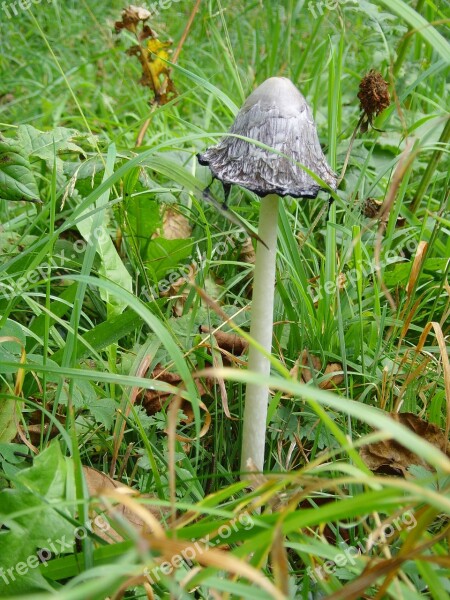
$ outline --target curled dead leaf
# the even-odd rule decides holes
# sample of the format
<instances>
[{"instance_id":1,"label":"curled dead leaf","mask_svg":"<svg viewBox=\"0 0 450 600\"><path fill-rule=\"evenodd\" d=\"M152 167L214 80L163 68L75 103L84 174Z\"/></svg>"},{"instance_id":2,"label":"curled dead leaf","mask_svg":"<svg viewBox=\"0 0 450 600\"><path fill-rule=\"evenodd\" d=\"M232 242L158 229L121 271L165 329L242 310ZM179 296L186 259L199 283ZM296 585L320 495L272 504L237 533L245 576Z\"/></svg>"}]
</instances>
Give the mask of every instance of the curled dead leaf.
<instances>
[{"instance_id":1,"label":"curled dead leaf","mask_svg":"<svg viewBox=\"0 0 450 600\"><path fill-rule=\"evenodd\" d=\"M172 399L173 395L168 393L155 390L146 390L137 397L136 402L144 407L146 411L149 415L153 415L159 412L163 409L167 409L169 404ZM174 386L180 386L182 383L182 379L177 373L173 373L162 367L159 363L154 369L150 377L170 384ZM212 380L206 380L204 385L198 378L195 381L200 397L211 393L212 384ZM191 407L189 402L183 400L181 408L186 416L185 409L189 411Z\"/></svg>"},{"instance_id":2,"label":"curled dead leaf","mask_svg":"<svg viewBox=\"0 0 450 600\"><path fill-rule=\"evenodd\" d=\"M305 348L302 352L292 368L289 374L296 379L304 383L308 383L313 378L313 374L315 374L321 370L322 364L319 358L309 353Z\"/></svg>"},{"instance_id":3,"label":"curled dead leaf","mask_svg":"<svg viewBox=\"0 0 450 600\"><path fill-rule=\"evenodd\" d=\"M364 446L360 449L360 455L370 470L378 473L405 476L407 472L408 467L412 465L420 465L430 470L428 463L411 451L403 446L395 439L384 440ZM394 420L400 423L436 447L444 453L450 454L446 450L447 442L444 435L438 426L421 419L412 413L389 413L389 416Z\"/></svg>"},{"instance_id":4,"label":"curled dead leaf","mask_svg":"<svg viewBox=\"0 0 450 600\"><path fill-rule=\"evenodd\" d=\"M175 397L171 394L153 390L146 390L137 397L136 402L142 405L150 416L164 409L168 410ZM160 365L157 365L153 371L151 377L178 387L182 390L183 384L182 379L178 374L169 372ZM194 413L191 403L186 400L181 400L181 407L184 417L180 422L189 426L194 420ZM195 383L200 396L202 396L210 394L213 383L212 379L206 379L203 383L199 378L195 378ZM205 413L204 422L200 432L199 437L203 437L208 431L211 423L211 416L205 404L199 400L199 408ZM176 439L180 441L187 442L196 441L193 439L176 434Z\"/></svg>"},{"instance_id":5,"label":"curled dead leaf","mask_svg":"<svg viewBox=\"0 0 450 600\"><path fill-rule=\"evenodd\" d=\"M178 239L185 239L189 238L192 232L192 229L187 218L176 209L169 207L164 210L162 221L162 227L151 237L162 237L169 240Z\"/></svg>"},{"instance_id":6,"label":"curled dead leaf","mask_svg":"<svg viewBox=\"0 0 450 600\"><path fill-rule=\"evenodd\" d=\"M329 390L334 389L344 381L343 368L342 364L338 363L330 363L325 367L324 375L328 376L326 380L322 381L319 385L321 389Z\"/></svg>"},{"instance_id":7,"label":"curled dead leaf","mask_svg":"<svg viewBox=\"0 0 450 600\"><path fill-rule=\"evenodd\" d=\"M214 336L218 346L220 349L234 356L240 356L248 349L248 342L238 335L230 332L225 332L218 330L211 331L211 329L206 326L201 326L200 329L201 333L210 333Z\"/></svg>"},{"instance_id":8,"label":"curled dead leaf","mask_svg":"<svg viewBox=\"0 0 450 600\"><path fill-rule=\"evenodd\" d=\"M379 214L382 204L382 202L375 199L376 198L368 197L364 202L362 209L363 215L368 218L377 218Z\"/></svg>"},{"instance_id":9,"label":"curled dead leaf","mask_svg":"<svg viewBox=\"0 0 450 600\"><path fill-rule=\"evenodd\" d=\"M314 378L319 378L322 365L320 358L312 354L306 349L304 349L290 371L290 375L303 383L307 383ZM342 364L338 363L328 363L325 368L324 373L327 378L319 383L319 388L329 390L334 389L343 382L344 378Z\"/></svg>"},{"instance_id":10,"label":"curled dead leaf","mask_svg":"<svg viewBox=\"0 0 450 600\"><path fill-rule=\"evenodd\" d=\"M99 509L98 505L94 502L92 506L91 517L92 530L95 534L108 543L123 541L122 537L113 527L113 520L115 515L119 515L135 528L140 531L149 531L150 529L145 527L146 519L141 518L137 513L129 508L123 503L106 510ZM137 491L124 484L113 479L106 474L88 466L84 466L83 471L90 496L105 495L112 493L119 493L122 495L137 496L148 499L157 497L147 494L139 495ZM158 524L163 521L164 514L167 514L169 509L149 506L140 503L140 506L149 514L151 519L155 519Z\"/></svg>"}]
</instances>

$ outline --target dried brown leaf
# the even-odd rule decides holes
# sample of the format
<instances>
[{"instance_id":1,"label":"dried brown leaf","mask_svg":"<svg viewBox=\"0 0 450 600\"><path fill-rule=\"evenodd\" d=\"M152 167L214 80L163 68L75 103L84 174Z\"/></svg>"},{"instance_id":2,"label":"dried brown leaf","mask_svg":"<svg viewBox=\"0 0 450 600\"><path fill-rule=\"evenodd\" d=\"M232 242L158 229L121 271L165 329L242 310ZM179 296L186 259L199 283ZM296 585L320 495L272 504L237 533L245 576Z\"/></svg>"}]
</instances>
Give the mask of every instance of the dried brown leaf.
<instances>
[{"instance_id":1,"label":"dried brown leaf","mask_svg":"<svg viewBox=\"0 0 450 600\"><path fill-rule=\"evenodd\" d=\"M187 218L177 210L169 207L165 209L162 220L162 226L152 237L162 237L169 240L178 239L185 239L189 238L192 232L192 229Z\"/></svg>"},{"instance_id":2,"label":"dried brown leaf","mask_svg":"<svg viewBox=\"0 0 450 600\"><path fill-rule=\"evenodd\" d=\"M248 349L248 342L238 335L230 332L225 332L218 330L212 331L206 326L201 326L199 330L203 333L210 333L214 335L219 348L235 356L240 356Z\"/></svg>"},{"instance_id":3,"label":"dried brown leaf","mask_svg":"<svg viewBox=\"0 0 450 600\"><path fill-rule=\"evenodd\" d=\"M171 75L170 66L167 62L170 56L171 41L162 42L158 39L156 34L146 22L151 15L147 9L131 5L122 11L122 20L115 23L116 34L124 29L134 33L139 43L130 47L127 51L128 56L136 56L141 64L142 70L141 85L149 88L153 91L154 97L150 103L162 106L174 98L177 94ZM141 44L146 40L148 40L146 44Z\"/></svg>"},{"instance_id":4,"label":"dried brown leaf","mask_svg":"<svg viewBox=\"0 0 450 600\"><path fill-rule=\"evenodd\" d=\"M154 390L147 390L139 396L137 400L145 409L150 416L160 411L164 408L168 409L175 402L179 401L179 396L178 398L172 394L161 392ZM152 378L157 379L178 387L182 390L183 384L181 377L177 374L169 372L160 365L157 365L152 373ZM180 407L185 417L180 421L187 425L194 421L194 412L191 403L185 400L181 400ZM211 416L205 404L199 400L199 408L205 412L204 422L198 437L203 437L209 430L211 422ZM196 377L195 382L200 397L209 394L213 384L212 379L206 379L204 384ZM176 439L183 442L189 443L196 440L183 436L177 434Z\"/></svg>"},{"instance_id":5,"label":"dried brown leaf","mask_svg":"<svg viewBox=\"0 0 450 600\"><path fill-rule=\"evenodd\" d=\"M84 466L83 471L90 496L102 495L118 491L122 494L138 496L137 492L128 486L111 478L106 474L88 466ZM145 520L139 517L136 512L131 510L125 505L122 504L105 511L94 508L95 513L111 517L117 514L140 531L145 531ZM113 529L105 517L101 519L94 517L91 520L93 531L102 539L110 543L121 541L123 540L122 536ZM167 510L145 505L141 505L144 510L148 512L156 519L160 521ZM139 495L140 498L152 498L155 496L149 495Z\"/></svg>"},{"instance_id":6,"label":"dried brown leaf","mask_svg":"<svg viewBox=\"0 0 450 600\"><path fill-rule=\"evenodd\" d=\"M383 203L371 197L366 198L362 207L362 211L365 217L370 218L377 218Z\"/></svg>"},{"instance_id":7,"label":"dried brown leaf","mask_svg":"<svg viewBox=\"0 0 450 600\"><path fill-rule=\"evenodd\" d=\"M330 363L326 366L324 374L327 375L332 375L318 385L322 389L329 390L334 389L344 381L343 369L343 365L339 363ZM336 373L335 376L331 374Z\"/></svg>"},{"instance_id":8,"label":"dried brown leaf","mask_svg":"<svg viewBox=\"0 0 450 600\"><path fill-rule=\"evenodd\" d=\"M361 457L369 468L373 471L384 474L405 475L409 466L414 465L419 465L424 467L430 469L429 465L424 460L414 453L400 444L397 440L389 439L363 446L360 450ZM444 453L446 453L446 438L438 426L421 419L412 413L389 413L390 417L411 430L419 436L435 446Z\"/></svg>"},{"instance_id":9,"label":"dried brown leaf","mask_svg":"<svg viewBox=\"0 0 450 600\"><path fill-rule=\"evenodd\" d=\"M322 364L319 358L309 353L309 351L305 349L301 354L294 365L294 366L289 373L298 380L308 383L313 377L313 375L320 371L322 367Z\"/></svg>"},{"instance_id":10,"label":"dried brown leaf","mask_svg":"<svg viewBox=\"0 0 450 600\"><path fill-rule=\"evenodd\" d=\"M410 296L416 284L423 262L425 259L428 247L428 242L420 241L416 251L408 282L406 289L407 295Z\"/></svg>"},{"instance_id":11,"label":"dried brown leaf","mask_svg":"<svg viewBox=\"0 0 450 600\"><path fill-rule=\"evenodd\" d=\"M146 390L137 397L137 403L141 404L149 415L152 415L167 407L173 397L173 394L156 390ZM170 372L158 364L151 374L151 378L168 383L174 386L181 386L182 380L178 374ZM212 387L212 380L206 380L205 385L197 378L195 381L200 397L209 394ZM186 401L182 401L182 411L186 415L190 410L190 403Z\"/></svg>"}]
</instances>

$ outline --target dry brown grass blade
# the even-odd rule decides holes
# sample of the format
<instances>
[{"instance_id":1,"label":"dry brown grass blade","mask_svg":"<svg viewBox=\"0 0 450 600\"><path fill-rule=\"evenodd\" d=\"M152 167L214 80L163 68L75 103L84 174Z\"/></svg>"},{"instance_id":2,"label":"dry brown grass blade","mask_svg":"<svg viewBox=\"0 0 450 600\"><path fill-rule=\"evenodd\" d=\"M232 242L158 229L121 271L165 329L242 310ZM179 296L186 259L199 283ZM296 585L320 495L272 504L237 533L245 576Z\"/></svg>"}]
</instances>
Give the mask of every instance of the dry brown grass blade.
<instances>
[{"instance_id":1,"label":"dry brown grass blade","mask_svg":"<svg viewBox=\"0 0 450 600\"><path fill-rule=\"evenodd\" d=\"M289 592L289 571L290 569L286 549L284 545L284 538L281 527L277 526L274 532L273 541L271 551L271 564L274 575L275 584L280 591L287 596Z\"/></svg>"},{"instance_id":2,"label":"dry brown grass blade","mask_svg":"<svg viewBox=\"0 0 450 600\"><path fill-rule=\"evenodd\" d=\"M276 600L287 600L287 596L281 591L276 588L274 584L259 571L245 562L245 559L239 559L225 551L203 547L197 541L194 546L192 542L183 542L170 539L156 539L146 536L151 545L152 549L158 550L164 553L165 557L173 557L181 555L187 549L201 549L193 560L205 567L212 567L246 579L264 590Z\"/></svg>"},{"instance_id":3,"label":"dry brown grass blade","mask_svg":"<svg viewBox=\"0 0 450 600\"><path fill-rule=\"evenodd\" d=\"M425 327L419 339L416 349L416 353L419 353L422 349L425 343L427 337L431 329L433 328L436 336L442 360L444 379L444 385L446 400L447 415L445 433L448 448L448 439L450 428L450 364L446 346L445 338L440 324L436 322L429 322Z\"/></svg>"},{"instance_id":4,"label":"dry brown grass blade","mask_svg":"<svg viewBox=\"0 0 450 600\"><path fill-rule=\"evenodd\" d=\"M409 372L404 381L399 391L395 404L394 410L398 412L403 402L403 397L409 386L414 380L418 378L427 367L430 361L431 361L431 357L425 357L423 361L418 366L414 368ZM405 350L405 358L411 354L410 349ZM402 363L407 361L402 360ZM398 370L399 372L401 367L400 366Z\"/></svg>"},{"instance_id":5,"label":"dry brown grass blade","mask_svg":"<svg viewBox=\"0 0 450 600\"><path fill-rule=\"evenodd\" d=\"M446 344L440 323L432 322L431 324L434 330L440 351L442 361L444 377L444 382L447 410L447 414L445 434L447 442L446 448L448 448L448 440L450 429L450 364L449 357L447 353Z\"/></svg>"},{"instance_id":6,"label":"dry brown grass blade","mask_svg":"<svg viewBox=\"0 0 450 600\"><path fill-rule=\"evenodd\" d=\"M416 285L419 274L424 261L425 260L428 247L428 242L420 241L418 246L416 252L410 274L406 289L408 300Z\"/></svg>"},{"instance_id":7,"label":"dry brown grass blade","mask_svg":"<svg viewBox=\"0 0 450 600\"><path fill-rule=\"evenodd\" d=\"M416 511L415 516L416 522L416 526L410 530L399 551L398 557L408 556L410 552L421 539L423 535L432 524L439 512L436 508L426 505ZM397 573L398 569L392 571L386 578L378 593L379 596L387 589Z\"/></svg>"},{"instance_id":8,"label":"dry brown grass blade","mask_svg":"<svg viewBox=\"0 0 450 600\"><path fill-rule=\"evenodd\" d=\"M178 421L177 417L179 409L181 408L182 400L180 396L176 396L169 405L168 416L168 425L167 429L168 441L168 472L169 488L171 508L171 522L174 523L176 518L176 483L175 460L175 455L176 429ZM174 529L174 535L176 535L176 531Z\"/></svg>"},{"instance_id":9,"label":"dry brown grass blade","mask_svg":"<svg viewBox=\"0 0 450 600\"><path fill-rule=\"evenodd\" d=\"M214 368L219 367L223 367L223 363L221 355L221 350L217 336L216 331L210 331L210 338L211 340L210 347L213 365ZM219 388L223 409L226 416L232 420L239 420L232 416L229 409L227 392L224 380L221 377L216 379ZM231 336L241 341L243 341L236 334L224 334ZM204 328L202 327L202 332L204 332Z\"/></svg>"},{"instance_id":10,"label":"dry brown grass blade","mask_svg":"<svg viewBox=\"0 0 450 600\"><path fill-rule=\"evenodd\" d=\"M399 338L397 345L398 348L401 348L403 341L417 311L417 310L421 304L423 297L418 297L405 318L405 311L404 309L400 315L400 319L403 323L402 329ZM405 305L405 309L407 309L408 305ZM391 328L390 333L394 330Z\"/></svg>"}]
</instances>

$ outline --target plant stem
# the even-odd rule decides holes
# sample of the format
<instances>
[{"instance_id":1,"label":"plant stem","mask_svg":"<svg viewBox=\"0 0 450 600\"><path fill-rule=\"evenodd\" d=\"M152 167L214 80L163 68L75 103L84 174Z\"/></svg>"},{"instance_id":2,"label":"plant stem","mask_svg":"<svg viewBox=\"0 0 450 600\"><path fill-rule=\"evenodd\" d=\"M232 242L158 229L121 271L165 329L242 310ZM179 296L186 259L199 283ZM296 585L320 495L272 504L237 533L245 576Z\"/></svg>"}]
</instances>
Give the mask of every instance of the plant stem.
<instances>
[{"instance_id":1,"label":"plant stem","mask_svg":"<svg viewBox=\"0 0 450 600\"><path fill-rule=\"evenodd\" d=\"M261 199L260 218L258 232L259 237L264 241L267 247L258 242L257 247L254 274L251 321L250 336L270 354L272 347L274 298L279 199L277 195L270 195ZM264 464L264 455L268 401L268 388L264 385L247 384L244 415L241 463L241 472L249 472L248 461L251 460L258 470L262 471ZM248 360L248 370L263 375L270 375L270 360L254 347L250 345Z\"/></svg>"}]
</instances>

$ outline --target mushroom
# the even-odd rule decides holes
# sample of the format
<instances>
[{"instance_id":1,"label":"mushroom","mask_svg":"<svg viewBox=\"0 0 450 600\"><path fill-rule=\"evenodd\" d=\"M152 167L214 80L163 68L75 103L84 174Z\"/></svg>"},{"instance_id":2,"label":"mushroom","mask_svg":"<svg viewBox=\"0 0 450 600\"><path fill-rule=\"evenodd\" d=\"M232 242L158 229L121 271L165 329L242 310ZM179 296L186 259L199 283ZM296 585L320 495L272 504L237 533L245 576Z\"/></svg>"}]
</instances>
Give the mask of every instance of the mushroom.
<instances>
[{"instance_id":1,"label":"mushroom","mask_svg":"<svg viewBox=\"0 0 450 600\"><path fill-rule=\"evenodd\" d=\"M209 166L213 176L223 183L225 194L225 205L232 184L239 185L261 196L261 203L258 234L264 244L258 242L254 272L250 336L265 350L264 354L255 346L250 346L248 358L248 370L266 376L270 374L270 356L272 345L279 196L291 196L297 198L315 198L320 190L335 190L337 179L327 162L321 148L311 111L304 97L288 78L272 77L260 85L248 98L239 112L230 130L230 135L221 139L219 143L198 156L200 164ZM265 435L269 391L266 385L249 383L246 388L241 459L241 473L255 467L262 472L264 464ZM253 139L257 144L242 139L242 137ZM316 180L311 174L315 174L321 181Z\"/></svg>"}]
</instances>

